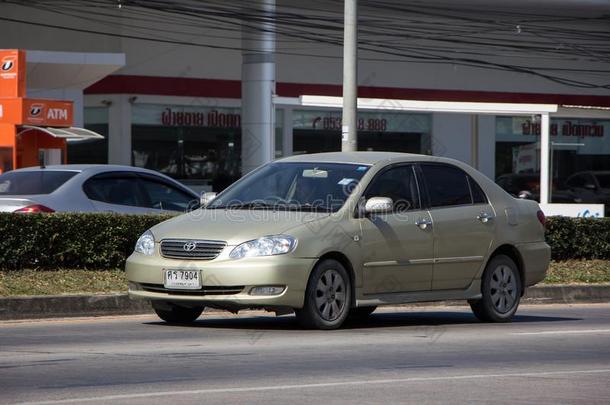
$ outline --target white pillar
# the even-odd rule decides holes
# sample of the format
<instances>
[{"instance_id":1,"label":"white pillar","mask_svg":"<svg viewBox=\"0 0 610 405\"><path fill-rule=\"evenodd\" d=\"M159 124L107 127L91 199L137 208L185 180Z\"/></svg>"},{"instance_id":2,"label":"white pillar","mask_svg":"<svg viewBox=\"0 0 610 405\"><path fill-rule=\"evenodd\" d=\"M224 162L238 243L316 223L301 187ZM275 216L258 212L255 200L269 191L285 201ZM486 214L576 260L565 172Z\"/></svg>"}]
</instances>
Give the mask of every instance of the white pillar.
<instances>
[{"instance_id":1,"label":"white pillar","mask_svg":"<svg viewBox=\"0 0 610 405\"><path fill-rule=\"evenodd\" d=\"M109 107L108 149L108 164L132 165L131 128L131 105L128 95L118 95L111 98L112 103Z\"/></svg>"},{"instance_id":2,"label":"white pillar","mask_svg":"<svg viewBox=\"0 0 610 405\"><path fill-rule=\"evenodd\" d=\"M242 28L242 76L241 93L242 109L241 127L242 135L242 176L257 167L274 159L275 153L275 145L274 110L273 97L275 93L275 27L273 21L275 17L275 0L257 0L252 2L252 7L256 8L258 17L257 21L247 21Z\"/></svg>"},{"instance_id":3,"label":"white pillar","mask_svg":"<svg viewBox=\"0 0 610 405\"><path fill-rule=\"evenodd\" d=\"M550 130L549 132L550 122L549 113L541 113L541 126L540 149L540 204L549 204L550 166Z\"/></svg>"},{"instance_id":4,"label":"white pillar","mask_svg":"<svg viewBox=\"0 0 610 405\"><path fill-rule=\"evenodd\" d=\"M357 19L357 0L344 0L344 32L343 55L343 100L342 123L342 152L357 151L357 76L357 53L358 47L357 30L358 26Z\"/></svg>"}]
</instances>

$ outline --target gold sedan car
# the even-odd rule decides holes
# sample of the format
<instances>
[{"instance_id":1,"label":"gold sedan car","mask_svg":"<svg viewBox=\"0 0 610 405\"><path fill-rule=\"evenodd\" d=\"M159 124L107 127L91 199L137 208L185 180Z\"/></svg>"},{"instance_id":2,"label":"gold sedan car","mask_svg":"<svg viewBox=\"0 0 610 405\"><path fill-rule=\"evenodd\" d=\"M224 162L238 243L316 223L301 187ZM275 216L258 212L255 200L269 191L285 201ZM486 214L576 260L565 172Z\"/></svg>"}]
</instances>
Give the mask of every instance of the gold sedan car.
<instances>
[{"instance_id":1,"label":"gold sedan car","mask_svg":"<svg viewBox=\"0 0 610 405\"><path fill-rule=\"evenodd\" d=\"M156 225L141 236L126 265L130 297L150 300L159 317L168 322L188 323L198 318L206 306L234 311L247 308L262 308L281 314L295 311L299 321L306 327L330 329L339 327L348 317L365 317L381 305L440 300L468 300L476 317L484 321L503 322L513 318L525 288L544 279L550 258L550 249L544 239L544 215L535 201L515 199L484 175L465 164L451 159L419 155L379 152L352 152L292 156L264 165L235 183L202 208Z\"/></svg>"}]
</instances>

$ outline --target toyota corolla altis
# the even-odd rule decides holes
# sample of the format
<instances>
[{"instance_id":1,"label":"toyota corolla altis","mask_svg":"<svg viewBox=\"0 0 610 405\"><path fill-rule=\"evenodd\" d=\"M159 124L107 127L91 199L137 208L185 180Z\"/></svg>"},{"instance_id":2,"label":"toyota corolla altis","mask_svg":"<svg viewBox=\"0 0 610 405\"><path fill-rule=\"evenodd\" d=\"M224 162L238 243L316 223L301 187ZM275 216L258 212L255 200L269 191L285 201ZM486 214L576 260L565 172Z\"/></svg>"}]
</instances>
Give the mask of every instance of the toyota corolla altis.
<instances>
[{"instance_id":1,"label":"toyota corolla altis","mask_svg":"<svg viewBox=\"0 0 610 405\"><path fill-rule=\"evenodd\" d=\"M293 156L264 165L232 185L202 208L156 225L141 236L126 265L130 297L151 300L155 313L168 322L188 323L198 318L206 306L234 311L247 308L262 308L279 313L294 312L303 326L324 329L338 328L350 315L364 317L381 305L440 300L467 300L476 316L483 321L504 322L513 318L525 288L544 279L550 258L550 249L544 239L544 215L535 201L514 199L487 177L465 164L454 160L420 155L378 152L353 152Z\"/></svg>"}]
</instances>

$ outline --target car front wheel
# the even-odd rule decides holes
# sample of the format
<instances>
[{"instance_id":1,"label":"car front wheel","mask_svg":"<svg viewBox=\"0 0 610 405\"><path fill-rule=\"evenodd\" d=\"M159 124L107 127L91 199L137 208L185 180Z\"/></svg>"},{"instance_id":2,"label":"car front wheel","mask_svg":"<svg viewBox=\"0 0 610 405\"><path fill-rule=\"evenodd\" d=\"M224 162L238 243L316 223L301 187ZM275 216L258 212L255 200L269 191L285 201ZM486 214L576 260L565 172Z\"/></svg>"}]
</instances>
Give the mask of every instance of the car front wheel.
<instances>
[{"instance_id":1,"label":"car front wheel","mask_svg":"<svg viewBox=\"0 0 610 405\"><path fill-rule=\"evenodd\" d=\"M205 307L192 307L194 308L180 306L170 303L153 301L152 306L157 315L163 320L170 323L176 323L185 324L194 322L199 317L203 311Z\"/></svg>"},{"instance_id":2,"label":"car front wheel","mask_svg":"<svg viewBox=\"0 0 610 405\"><path fill-rule=\"evenodd\" d=\"M340 327L347 317L351 303L351 293L350 280L347 272L343 265L336 260L328 259L319 263L314 269L309 280L305 295L304 307L296 311L297 318L304 327L322 329L335 329Z\"/></svg>"},{"instance_id":3,"label":"car front wheel","mask_svg":"<svg viewBox=\"0 0 610 405\"><path fill-rule=\"evenodd\" d=\"M485 322L509 322L517 310L520 300L522 290L520 276L517 267L512 259L505 255L498 255L491 259L486 268L483 276L482 287L482 299L469 302L473 312L478 319Z\"/></svg>"}]
</instances>

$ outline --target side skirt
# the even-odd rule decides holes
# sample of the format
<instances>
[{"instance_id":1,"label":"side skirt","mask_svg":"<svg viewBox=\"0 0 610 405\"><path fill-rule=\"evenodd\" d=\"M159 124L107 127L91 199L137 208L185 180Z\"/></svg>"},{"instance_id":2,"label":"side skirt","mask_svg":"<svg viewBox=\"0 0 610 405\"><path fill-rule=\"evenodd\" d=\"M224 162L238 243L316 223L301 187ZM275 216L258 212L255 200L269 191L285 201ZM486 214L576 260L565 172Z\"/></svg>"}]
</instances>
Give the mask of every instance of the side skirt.
<instances>
[{"instance_id":1,"label":"side skirt","mask_svg":"<svg viewBox=\"0 0 610 405\"><path fill-rule=\"evenodd\" d=\"M481 290L481 279L476 279L466 289L456 290L445 290L421 291L402 293L393 293L375 294L367 295L362 298L356 299L356 307L367 306L372 306L409 303L418 302L443 301L450 300L468 300L479 299L482 297Z\"/></svg>"}]
</instances>

